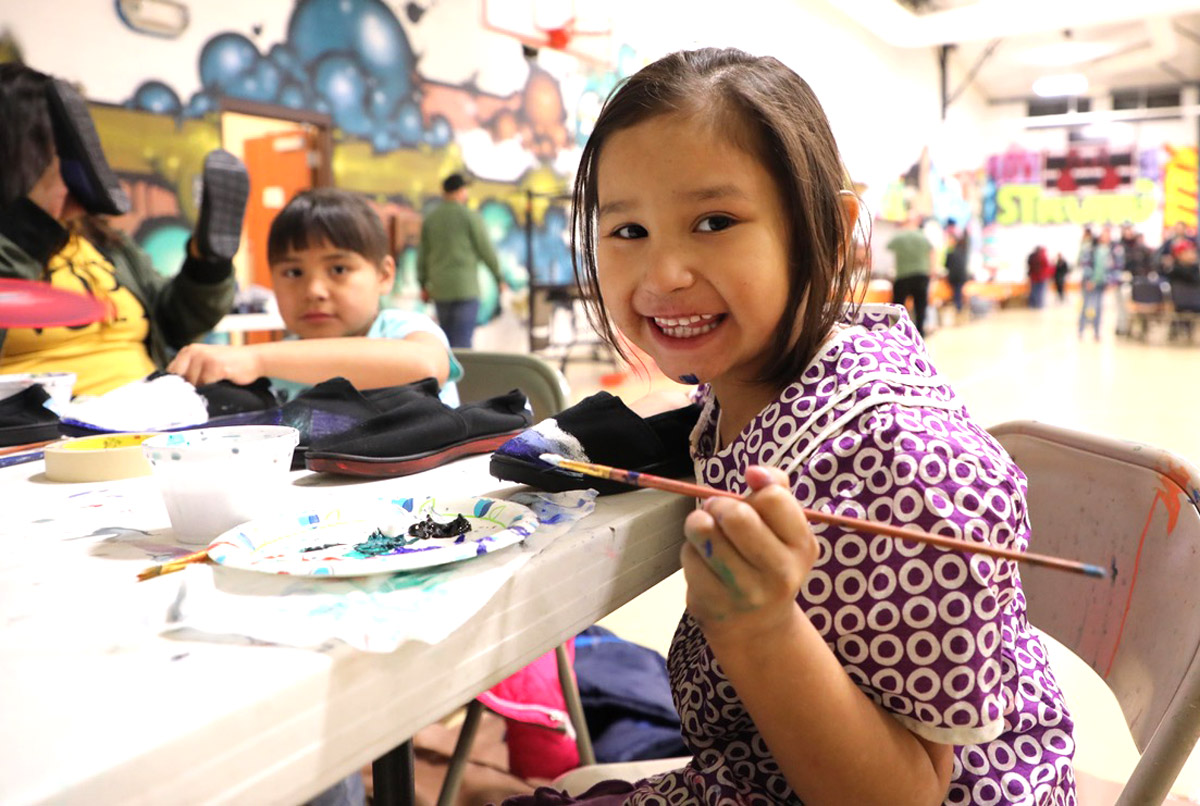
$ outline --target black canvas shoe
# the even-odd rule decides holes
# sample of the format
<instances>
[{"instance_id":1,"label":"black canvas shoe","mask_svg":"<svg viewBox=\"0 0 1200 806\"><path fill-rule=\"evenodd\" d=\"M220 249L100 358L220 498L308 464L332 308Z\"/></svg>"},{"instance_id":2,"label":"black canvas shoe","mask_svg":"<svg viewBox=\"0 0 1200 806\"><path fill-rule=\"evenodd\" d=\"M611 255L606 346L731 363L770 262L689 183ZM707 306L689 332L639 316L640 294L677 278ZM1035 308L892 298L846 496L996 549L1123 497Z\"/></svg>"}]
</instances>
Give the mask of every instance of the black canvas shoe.
<instances>
[{"instance_id":1,"label":"black canvas shoe","mask_svg":"<svg viewBox=\"0 0 1200 806\"><path fill-rule=\"evenodd\" d=\"M68 84L60 79L52 79L47 86L46 93L63 180L72 195L89 213L120 215L130 210L131 203L104 155L98 135L84 99Z\"/></svg>"},{"instance_id":2,"label":"black canvas shoe","mask_svg":"<svg viewBox=\"0 0 1200 806\"><path fill-rule=\"evenodd\" d=\"M490 472L496 478L530 485L549 492L593 488L603 495L632 491L636 488L615 481L586 476L553 466L540 458L542 454L555 454L567 459L598 464L669 477L691 476L694 470L689 450L690 434L698 419L701 407L696 404L643 418L632 411L617 397L602 391L539 423L498 448L491 459Z\"/></svg>"},{"instance_id":3,"label":"black canvas shoe","mask_svg":"<svg viewBox=\"0 0 1200 806\"><path fill-rule=\"evenodd\" d=\"M453 408L436 397L436 384L434 394L393 400L387 411L344 433L314 442L306 455L306 467L311 470L361 476L388 477L412 474L435 467L464 456L491 452L530 425L532 420L525 395L515 389L503 395Z\"/></svg>"},{"instance_id":4,"label":"black canvas shoe","mask_svg":"<svg viewBox=\"0 0 1200 806\"><path fill-rule=\"evenodd\" d=\"M34 384L0 401L0 448L52 440L60 437L59 416L43 405L50 397L44 387L38 384Z\"/></svg>"}]
</instances>

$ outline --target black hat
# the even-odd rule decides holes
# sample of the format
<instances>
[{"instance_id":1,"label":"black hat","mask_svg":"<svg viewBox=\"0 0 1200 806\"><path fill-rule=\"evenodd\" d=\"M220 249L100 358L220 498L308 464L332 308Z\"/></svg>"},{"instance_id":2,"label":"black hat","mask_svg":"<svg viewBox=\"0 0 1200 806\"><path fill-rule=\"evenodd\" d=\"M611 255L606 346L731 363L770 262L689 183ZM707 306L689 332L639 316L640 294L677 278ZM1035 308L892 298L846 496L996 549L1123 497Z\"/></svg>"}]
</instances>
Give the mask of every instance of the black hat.
<instances>
[{"instance_id":1,"label":"black hat","mask_svg":"<svg viewBox=\"0 0 1200 806\"><path fill-rule=\"evenodd\" d=\"M457 191L469 183L465 176L459 173L453 173L444 179L442 185L444 193L452 193Z\"/></svg>"}]
</instances>

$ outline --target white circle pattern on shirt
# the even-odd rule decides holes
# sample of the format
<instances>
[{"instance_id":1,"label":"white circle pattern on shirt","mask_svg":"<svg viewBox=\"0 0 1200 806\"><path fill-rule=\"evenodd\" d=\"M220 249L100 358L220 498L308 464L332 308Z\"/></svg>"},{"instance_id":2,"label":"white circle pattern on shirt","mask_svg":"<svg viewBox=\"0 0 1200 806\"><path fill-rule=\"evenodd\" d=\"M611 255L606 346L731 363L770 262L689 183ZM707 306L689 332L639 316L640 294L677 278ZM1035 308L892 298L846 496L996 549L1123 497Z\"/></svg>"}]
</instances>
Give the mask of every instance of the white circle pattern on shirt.
<instances>
[{"instance_id":1,"label":"white circle pattern on shirt","mask_svg":"<svg viewBox=\"0 0 1200 806\"><path fill-rule=\"evenodd\" d=\"M899 717L935 729L979 729L1002 720L1002 731L995 739L957 747L947 804L1011 803L1074 804L1071 753L1070 721L1037 635L1027 625L1015 564L972 555L970 559L911 541L856 534L825 525L813 525L822 543L821 555L797 599L863 692ZM911 323L866 314L862 322L867 328L812 364L798 382L787 387L734 444L715 452L714 407L707 406L694 444L699 478L708 484L743 493L745 466L807 456L792 473L793 491L802 505L832 510L853 495L855 508L872 518L1023 549L1028 539L1023 477L996 442L953 405L953 392L934 380L932 366L919 353ZM687 768L645 781L628 803L776 804L798 802L710 651L697 624L685 613L673 640L669 669L685 737L696 758ZM861 375L881 372L930 378L912 386L872 380L845 394ZM863 484L837 486L843 474L851 474Z\"/></svg>"}]
</instances>

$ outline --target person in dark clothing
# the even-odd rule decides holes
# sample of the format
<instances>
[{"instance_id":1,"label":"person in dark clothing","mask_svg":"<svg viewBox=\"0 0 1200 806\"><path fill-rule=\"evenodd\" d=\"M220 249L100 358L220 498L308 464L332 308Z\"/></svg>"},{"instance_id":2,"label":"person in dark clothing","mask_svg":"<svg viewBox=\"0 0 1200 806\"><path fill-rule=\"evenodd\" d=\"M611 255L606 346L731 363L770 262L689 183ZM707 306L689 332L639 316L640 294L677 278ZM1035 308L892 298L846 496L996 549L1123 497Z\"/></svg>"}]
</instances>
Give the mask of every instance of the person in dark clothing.
<instances>
[{"instance_id":1,"label":"person in dark clothing","mask_svg":"<svg viewBox=\"0 0 1200 806\"><path fill-rule=\"evenodd\" d=\"M1146 277L1153 271L1154 257L1151 249L1145 244L1144 235L1136 231L1132 240L1124 246L1124 269L1134 277Z\"/></svg>"},{"instance_id":2,"label":"person in dark clothing","mask_svg":"<svg viewBox=\"0 0 1200 806\"><path fill-rule=\"evenodd\" d=\"M951 219L947 221L945 230L948 241L945 262L945 266L947 273L947 281L951 288L953 303L957 313L961 313L964 306L964 298L963 289L969 278L968 270L969 256L969 236L965 227L960 229L956 221Z\"/></svg>"},{"instance_id":3,"label":"person in dark clothing","mask_svg":"<svg viewBox=\"0 0 1200 806\"><path fill-rule=\"evenodd\" d=\"M1069 264L1061 252L1056 255L1053 280L1056 292L1060 303L1065 301L1065 290L1066 278L1069 272Z\"/></svg>"}]
</instances>

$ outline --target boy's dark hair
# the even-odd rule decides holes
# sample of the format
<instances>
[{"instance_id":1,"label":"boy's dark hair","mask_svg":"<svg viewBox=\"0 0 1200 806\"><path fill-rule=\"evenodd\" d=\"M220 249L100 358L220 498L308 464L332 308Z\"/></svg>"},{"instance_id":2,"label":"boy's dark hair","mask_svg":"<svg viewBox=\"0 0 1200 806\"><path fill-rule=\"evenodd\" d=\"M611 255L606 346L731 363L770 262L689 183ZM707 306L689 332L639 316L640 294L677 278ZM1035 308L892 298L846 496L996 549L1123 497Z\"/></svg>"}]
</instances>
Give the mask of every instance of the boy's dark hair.
<instances>
[{"instance_id":1,"label":"boy's dark hair","mask_svg":"<svg viewBox=\"0 0 1200 806\"><path fill-rule=\"evenodd\" d=\"M577 281L593 327L627 360L605 311L598 283L595 250L598 192L597 164L606 141L613 134L653 118L674 113L695 115L757 159L776 180L790 226L789 293L781 328L777 332L760 380L784 387L800 375L842 314L843 304L850 300L855 277L852 238L855 222L846 218L841 193L853 193L824 111L807 83L776 58L752 56L737 49L705 49L671 53L623 81L606 101L582 153L574 187L571 236Z\"/></svg>"},{"instance_id":2,"label":"boy's dark hair","mask_svg":"<svg viewBox=\"0 0 1200 806\"><path fill-rule=\"evenodd\" d=\"M271 224L268 240L268 264L274 264L284 259L288 253L324 244L359 254L378 267L389 254L389 242L380 218L362 197L351 192L335 188L318 188L300 192L282 209Z\"/></svg>"},{"instance_id":3,"label":"boy's dark hair","mask_svg":"<svg viewBox=\"0 0 1200 806\"><path fill-rule=\"evenodd\" d=\"M17 63L0 63L0 209L7 208L30 191L48 167L55 152L54 135L45 92L51 80L49 76Z\"/></svg>"}]
</instances>

